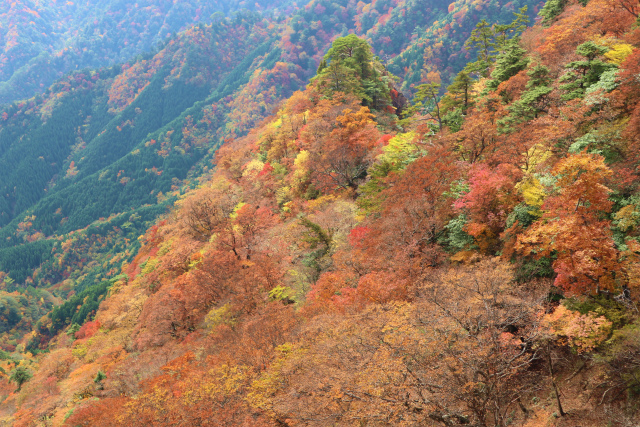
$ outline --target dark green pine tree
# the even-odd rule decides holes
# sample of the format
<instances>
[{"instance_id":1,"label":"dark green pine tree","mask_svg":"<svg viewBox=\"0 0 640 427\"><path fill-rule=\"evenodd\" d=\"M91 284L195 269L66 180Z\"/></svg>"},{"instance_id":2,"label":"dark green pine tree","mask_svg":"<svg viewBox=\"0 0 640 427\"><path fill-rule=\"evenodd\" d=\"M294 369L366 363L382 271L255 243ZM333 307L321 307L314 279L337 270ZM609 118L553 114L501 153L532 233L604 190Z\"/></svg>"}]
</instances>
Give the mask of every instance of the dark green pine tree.
<instances>
[{"instance_id":1,"label":"dark green pine tree","mask_svg":"<svg viewBox=\"0 0 640 427\"><path fill-rule=\"evenodd\" d=\"M545 26L549 27L555 19L564 9L566 5L567 1L565 0L547 0L543 8L539 11L539 16L543 18L541 23Z\"/></svg>"},{"instance_id":2,"label":"dark green pine tree","mask_svg":"<svg viewBox=\"0 0 640 427\"><path fill-rule=\"evenodd\" d=\"M331 94L337 92L350 93L355 94L361 97L365 97L363 91L355 71L351 68L338 61L333 61L321 72L320 86L326 94Z\"/></svg>"},{"instance_id":3,"label":"dark green pine tree","mask_svg":"<svg viewBox=\"0 0 640 427\"><path fill-rule=\"evenodd\" d=\"M390 90L385 78L382 74L385 70L378 58L374 58L369 43L352 34L347 36L336 39L318 67L318 75L311 81L317 81L321 93L326 97L331 97L334 93L339 92L356 95L363 100L363 104L374 109L381 109L390 103Z\"/></svg>"},{"instance_id":4,"label":"dark green pine tree","mask_svg":"<svg viewBox=\"0 0 640 427\"><path fill-rule=\"evenodd\" d=\"M447 92L442 98L440 104L440 112L442 116L442 124L447 127L453 132L457 132L461 127L468 110L473 104L471 91L474 81L468 72L464 70L456 75L451 85L447 87Z\"/></svg>"},{"instance_id":5,"label":"dark green pine tree","mask_svg":"<svg viewBox=\"0 0 640 427\"><path fill-rule=\"evenodd\" d=\"M417 113L424 115L434 123L434 131L438 130L442 130L444 124L442 118L440 103L440 98L439 94L441 85L440 83L430 83L417 86L418 90L414 98L414 104L405 110L405 117L409 117Z\"/></svg>"},{"instance_id":6,"label":"dark green pine tree","mask_svg":"<svg viewBox=\"0 0 640 427\"><path fill-rule=\"evenodd\" d=\"M468 64L465 68L466 72L476 74L478 74L483 77L487 77L489 74L489 69L492 63L492 53L494 50L495 46L493 29L485 19L483 19L478 23L468 39L465 43L464 47L468 49L475 49L477 52L477 60Z\"/></svg>"},{"instance_id":7,"label":"dark green pine tree","mask_svg":"<svg viewBox=\"0 0 640 427\"><path fill-rule=\"evenodd\" d=\"M604 61L598 58L608 51L608 47L598 45L592 41L587 41L577 47L576 53L585 58L565 65L569 71L560 78L560 82L565 83L559 87L566 92L562 97L563 100L569 100L584 97L585 92L588 87L598 82L602 74L607 71L618 67L616 65Z\"/></svg>"},{"instance_id":8,"label":"dark green pine tree","mask_svg":"<svg viewBox=\"0 0 640 427\"><path fill-rule=\"evenodd\" d=\"M491 79L486 86L494 91L500 83L505 81L527 67L529 60L526 55L526 50L519 46L519 38L514 38L509 40L502 51L497 56L494 69L491 73Z\"/></svg>"},{"instance_id":9,"label":"dark green pine tree","mask_svg":"<svg viewBox=\"0 0 640 427\"><path fill-rule=\"evenodd\" d=\"M513 46L519 41L519 37L526 28L529 21L527 14L527 6L523 6L519 11L514 13L514 20L508 24L497 24L491 25L484 19L478 23L468 39L465 43L465 48L476 50L478 59L474 62L468 63L464 70L470 74L475 74L481 77L489 77L491 67L494 61L504 57L509 57L513 50Z\"/></svg>"},{"instance_id":10,"label":"dark green pine tree","mask_svg":"<svg viewBox=\"0 0 640 427\"><path fill-rule=\"evenodd\" d=\"M549 104L549 94L554 90L551 86L551 79L549 75L549 70L546 66L538 64L531 68L527 73L530 78L526 86L526 90L522 93L520 98L507 107L510 114L504 118L498 121L501 132L506 133L513 131L513 125L519 123L536 118L540 115L547 112Z\"/></svg>"},{"instance_id":11,"label":"dark green pine tree","mask_svg":"<svg viewBox=\"0 0 640 427\"><path fill-rule=\"evenodd\" d=\"M23 384L33 377L30 371L23 367L18 367L13 370L10 376L9 380L15 383L18 387L16 391L20 391Z\"/></svg>"},{"instance_id":12,"label":"dark green pine tree","mask_svg":"<svg viewBox=\"0 0 640 427\"><path fill-rule=\"evenodd\" d=\"M495 54L498 55L505 50L509 49L513 40L519 40L520 36L527 27L529 20L527 13L528 7L524 6L517 12L513 12L514 20L508 24L495 24L493 27L495 42Z\"/></svg>"},{"instance_id":13,"label":"dark green pine tree","mask_svg":"<svg viewBox=\"0 0 640 427\"><path fill-rule=\"evenodd\" d=\"M466 114L468 109L471 105L471 89L474 81L466 70L464 70L456 75L451 85L447 87L447 96L443 100L443 109L449 111L449 110L460 109L463 114Z\"/></svg>"}]
</instances>

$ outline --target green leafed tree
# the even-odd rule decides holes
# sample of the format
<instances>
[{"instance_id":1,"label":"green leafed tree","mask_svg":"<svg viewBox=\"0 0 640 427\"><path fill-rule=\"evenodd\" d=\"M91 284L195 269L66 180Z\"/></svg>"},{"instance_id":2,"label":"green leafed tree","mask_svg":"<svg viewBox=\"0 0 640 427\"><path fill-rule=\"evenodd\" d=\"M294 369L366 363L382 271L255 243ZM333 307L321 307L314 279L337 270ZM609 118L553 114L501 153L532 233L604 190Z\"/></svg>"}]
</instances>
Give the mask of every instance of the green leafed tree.
<instances>
[{"instance_id":1,"label":"green leafed tree","mask_svg":"<svg viewBox=\"0 0 640 427\"><path fill-rule=\"evenodd\" d=\"M576 53L584 58L577 61L573 61L566 65L568 72L561 77L560 81L564 83L559 87L566 92L562 97L565 100L569 100L584 97L586 89L599 81L602 74L618 67L614 64L603 61L600 57L609 51L609 47L601 46L592 41L587 41L577 47Z\"/></svg>"},{"instance_id":2,"label":"green leafed tree","mask_svg":"<svg viewBox=\"0 0 640 427\"><path fill-rule=\"evenodd\" d=\"M527 14L527 6L514 13L514 20L508 24L497 24L491 25L484 19L477 24L464 46L477 52L477 60L468 64L465 68L466 72L484 77L491 76L493 81L507 70L507 74L517 65L525 51L518 46L519 38L529 22ZM495 60L498 69L497 61L501 62L500 66L502 70L498 76L494 77L490 69Z\"/></svg>"},{"instance_id":3,"label":"green leafed tree","mask_svg":"<svg viewBox=\"0 0 640 427\"><path fill-rule=\"evenodd\" d=\"M476 26L464 46L468 49L476 49L478 57L476 61L468 64L465 69L468 73L477 73L484 77L488 76L490 67L492 62L492 53L495 47L495 42L493 38L494 34L491 26L484 18Z\"/></svg>"},{"instance_id":4,"label":"green leafed tree","mask_svg":"<svg viewBox=\"0 0 640 427\"><path fill-rule=\"evenodd\" d=\"M500 83L505 81L515 75L520 71L526 68L529 60L526 56L526 51L519 46L517 37L513 39L509 40L503 50L497 55L494 68L491 74L491 80L489 81L487 86L491 89L496 89Z\"/></svg>"},{"instance_id":5,"label":"green leafed tree","mask_svg":"<svg viewBox=\"0 0 640 427\"><path fill-rule=\"evenodd\" d=\"M564 9L566 5L566 0L547 0L543 8L539 11L539 16L543 18L542 23L545 26L549 26L555 19Z\"/></svg>"},{"instance_id":6,"label":"green leafed tree","mask_svg":"<svg viewBox=\"0 0 640 427\"><path fill-rule=\"evenodd\" d=\"M469 72L463 70L456 75L451 85L447 87L447 94L443 97L441 106L444 111L448 112L459 108L463 114L466 114L468 109L472 105L471 92L473 81Z\"/></svg>"},{"instance_id":7,"label":"green leafed tree","mask_svg":"<svg viewBox=\"0 0 640 427\"><path fill-rule=\"evenodd\" d=\"M350 33L350 35L335 40L318 67L317 75L313 80L317 82L320 92L327 97L332 97L334 93L339 92L356 95L363 100L363 104L373 109L381 109L390 104L390 92L389 77L380 61L374 57L371 51L371 47L368 42Z\"/></svg>"},{"instance_id":8,"label":"green leafed tree","mask_svg":"<svg viewBox=\"0 0 640 427\"><path fill-rule=\"evenodd\" d=\"M503 132L509 132L514 124L533 119L547 112L549 105L549 94L554 90L551 86L551 80L549 76L549 70L546 66L538 64L531 68L527 73L529 80L526 85L526 90L521 94L520 98L507 107L510 114L498 122Z\"/></svg>"},{"instance_id":9,"label":"green leafed tree","mask_svg":"<svg viewBox=\"0 0 640 427\"><path fill-rule=\"evenodd\" d=\"M18 385L17 391L20 391L23 384L32 378L32 373L24 367L18 367L13 370L10 376L10 381L16 383L17 387Z\"/></svg>"},{"instance_id":10,"label":"green leafed tree","mask_svg":"<svg viewBox=\"0 0 640 427\"><path fill-rule=\"evenodd\" d=\"M428 83L417 86L418 90L414 98L414 104L406 110L406 116L409 117L417 113L425 116L433 123L434 130L442 130L443 126L443 123L440 104L441 96L439 95L441 84L439 83Z\"/></svg>"}]
</instances>

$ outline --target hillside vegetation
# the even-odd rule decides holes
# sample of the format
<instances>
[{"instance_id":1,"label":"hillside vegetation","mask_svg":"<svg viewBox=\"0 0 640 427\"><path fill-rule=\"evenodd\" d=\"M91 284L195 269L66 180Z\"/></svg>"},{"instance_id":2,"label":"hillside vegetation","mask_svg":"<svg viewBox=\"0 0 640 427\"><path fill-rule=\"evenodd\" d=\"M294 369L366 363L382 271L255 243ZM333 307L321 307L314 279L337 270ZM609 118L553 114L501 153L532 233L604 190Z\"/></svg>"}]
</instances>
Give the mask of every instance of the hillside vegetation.
<instances>
[{"instance_id":1,"label":"hillside vegetation","mask_svg":"<svg viewBox=\"0 0 640 427\"><path fill-rule=\"evenodd\" d=\"M466 53L460 49L476 21L491 16L496 22L509 19L511 10L527 4L535 14L542 3L526 0L518 0L504 4L494 0L461 1L450 3L437 0L376 0L362 3L351 0L299 2L262 0L249 2L233 0L173 0L169 1L145 0L134 2L119 0L88 0L75 2L63 1L12 0L0 4L0 104L19 101L40 93L67 73L82 69L107 67L162 47L179 32L199 23L215 24L225 19L250 12L261 13L277 25L289 20L290 28L286 33L288 44L287 62L311 61L327 49L326 41L335 35L352 31L371 40L377 53L391 61L410 47L395 63L392 71L398 75L408 72L412 84L420 79L424 63L426 72L435 70L434 65L443 73L457 72L456 66L464 65Z\"/></svg>"},{"instance_id":2,"label":"hillside vegetation","mask_svg":"<svg viewBox=\"0 0 640 427\"><path fill-rule=\"evenodd\" d=\"M199 22L214 22L243 10L264 11L274 14L292 11L288 1L261 1L247 2L231 0L220 1L180 0L163 1L147 0L132 2L120 0L50 1L26 0L13 0L0 3L0 103L7 103L30 97L46 88L68 72L89 67L97 68L128 60L138 54L147 52L162 44L178 31L182 31Z\"/></svg>"},{"instance_id":3,"label":"hillside vegetation","mask_svg":"<svg viewBox=\"0 0 640 427\"><path fill-rule=\"evenodd\" d=\"M395 81L364 39L351 35L335 39L323 56L315 78L246 135L230 139L215 153L215 170L204 174L197 187L181 195L172 210L145 233L135 257L113 279L42 319L32 339L64 328L38 357L3 354L0 410L7 425L128 426L172 425L285 426L387 425L402 426L634 426L639 420L640 321L637 306L640 278L638 170L640 135L640 5L613 0L590 0L587 4L549 1L542 10L543 21L527 30L525 11L515 12L507 24L478 23L468 39L478 52L444 90L437 76L417 87L411 104L402 106ZM81 299L101 301L96 315L83 318L72 309ZM5 298L8 316L17 302Z\"/></svg>"},{"instance_id":4,"label":"hillside vegetation","mask_svg":"<svg viewBox=\"0 0 640 427\"><path fill-rule=\"evenodd\" d=\"M0 332L0 348L8 352L33 353L46 349L49 340L62 328L92 316L78 315L97 305L97 300L88 300L46 330L38 323L45 314L50 320L53 308L120 275L123 264L131 262L140 246L139 237L188 189L198 185L200 177L210 170L216 150L226 140L243 136L313 77L333 40L352 32L365 36L378 50L380 61L405 78L402 84L386 72L384 80L409 96L427 76L447 84L465 64L464 56L474 55L475 48L459 49L480 19L493 15L502 23L510 22L519 3L499 7L498 3L477 4L473 12L463 3L449 5L412 1L358 3L351 1L330 2L323 0L298 9L277 9L287 16L241 11L226 19L218 14L211 24L198 24L165 40L156 49L114 66L73 71L36 96L0 108L0 297L11 298L18 313ZM137 10L143 3L137 3L124 18L145 22L144 13L161 16L149 9ZM371 81L364 93L377 109L380 88ZM420 72L423 63L432 68L437 63L449 64L440 71ZM38 8L71 7L41 2ZM458 42L455 55L443 47ZM401 96L394 95L399 107L405 102ZM37 340L29 335L37 329Z\"/></svg>"}]
</instances>

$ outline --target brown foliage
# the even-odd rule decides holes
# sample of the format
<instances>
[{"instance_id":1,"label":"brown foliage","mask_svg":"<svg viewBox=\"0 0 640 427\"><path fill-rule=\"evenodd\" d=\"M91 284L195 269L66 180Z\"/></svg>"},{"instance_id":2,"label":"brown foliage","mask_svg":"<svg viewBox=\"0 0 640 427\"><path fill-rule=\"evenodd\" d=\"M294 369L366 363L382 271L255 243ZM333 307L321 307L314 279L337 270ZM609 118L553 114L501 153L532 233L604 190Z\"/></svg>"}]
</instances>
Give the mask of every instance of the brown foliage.
<instances>
[{"instance_id":1,"label":"brown foliage","mask_svg":"<svg viewBox=\"0 0 640 427\"><path fill-rule=\"evenodd\" d=\"M366 174L368 168L372 162L372 151L381 136L372 120L373 116L367 107L361 107L357 110L345 109L336 119L334 128L325 138L322 145L311 152L317 157L317 163L314 163L314 180L318 188L328 191L346 188L355 190Z\"/></svg>"},{"instance_id":2,"label":"brown foliage","mask_svg":"<svg viewBox=\"0 0 640 427\"><path fill-rule=\"evenodd\" d=\"M363 419L382 425L415 426L437 424L506 425L508 414L521 418L514 410L520 397L525 398L531 379L527 367L538 356L527 344L535 338L538 331L536 317L538 306L536 297L524 297L510 286L511 274L507 266L496 260L486 260L475 266L435 277L420 287L415 304L400 303L370 306L362 312L344 317L320 315L308 326L301 345L284 348L270 369L253 385L250 400L257 406L290 425L348 425Z\"/></svg>"}]
</instances>

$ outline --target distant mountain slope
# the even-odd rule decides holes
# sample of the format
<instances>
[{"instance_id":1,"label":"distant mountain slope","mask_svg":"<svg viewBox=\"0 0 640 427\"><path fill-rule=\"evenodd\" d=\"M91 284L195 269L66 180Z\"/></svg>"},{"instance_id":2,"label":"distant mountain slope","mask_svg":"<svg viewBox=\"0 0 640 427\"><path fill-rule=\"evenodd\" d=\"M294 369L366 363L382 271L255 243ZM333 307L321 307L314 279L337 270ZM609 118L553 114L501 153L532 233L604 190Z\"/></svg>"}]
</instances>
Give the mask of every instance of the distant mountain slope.
<instances>
[{"instance_id":1,"label":"distant mountain slope","mask_svg":"<svg viewBox=\"0 0 640 427\"><path fill-rule=\"evenodd\" d=\"M168 38L173 34L201 21L210 22L214 14L230 15L243 9L259 11L272 10L275 6L286 13L288 1L261 0L249 2L234 0L227 1L179 0L164 1L154 0L144 0L133 2L122 0L89 0L74 2L60 1L15 0L0 3L0 104L32 96L36 92L40 91L67 72L88 67L97 68L126 60L140 53L147 52Z\"/></svg>"},{"instance_id":2,"label":"distant mountain slope","mask_svg":"<svg viewBox=\"0 0 640 427\"><path fill-rule=\"evenodd\" d=\"M180 132L189 107L198 112L193 104L213 96L219 102L225 89L230 93L246 81L238 82L246 71L263 63L258 57L266 57L276 33L266 29L269 23L251 14L232 22L215 24L211 27L194 28L168 43L167 47L154 56L120 67L91 72L77 72L51 87L44 95L4 110L0 135L0 180L2 186L0 225L4 225L34 204L37 221L33 225L47 236L59 230L61 218L70 217L62 229L68 231L86 226L91 220L157 200L149 191L169 191L172 179L183 179L191 166L199 160L211 141L186 142L176 135L172 143L182 143L181 149L170 150L172 142L163 140L171 130ZM170 128L160 131L183 113L184 117ZM101 206L87 205L87 197L97 203L102 198ZM145 187L129 196L131 187ZM152 141L151 134L160 141L156 147ZM36 205L43 197L49 201ZM94 196L87 195L88 189L92 189ZM59 218L50 217L56 211Z\"/></svg>"},{"instance_id":3,"label":"distant mountain slope","mask_svg":"<svg viewBox=\"0 0 640 427\"><path fill-rule=\"evenodd\" d=\"M281 20L250 12L237 13L233 19L216 18L214 24L193 26L166 41L163 46L120 65L76 71L59 80L40 95L0 108L0 276L0 288L26 294L26 307L33 308L17 327L21 332L6 342L13 347L33 326L41 311L77 292L118 274L121 266L133 258L138 246L130 244L189 187L198 186L198 178L209 169L216 150L227 139L242 136L292 93L305 86L334 38L353 32L364 35L402 79L405 89L427 78L450 79L463 64L455 61L438 75L412 71L421 69L421 52L432 52L427 63L446 62L449 54L445 48L434 52L430 48L450 39L463 40L477 21L493 11L489 6L483 12L456 15L466 17L456 34L438 26L454 17L457 3L449 6L420 0L363 2L318 0L292 12L291 16ZM67 10L71 5L37 3L42 10L66 14L67 18L47 16L72 27L71 19L83 20L83 4ZM140 3L121 18L143 20ZM504 20L509 21L512 12L526 3L511 3L504 8ZM51 296L25 293L29 285ZM19 11L17 4L8 10L15 15ZM94 13L114 5L108 2ZM13 46L3 34L3 44ZM126 54L113 51L113 58ZM29 72L30 79L36 81L37 75ZM53 69L39 65L36 70ZM403 69L395 64L409 64Z\"/></svg>"},{"instance_id":4,"label":"distant mountain slope","mask_svg":"<svg viewBox=\"0 0 640 427\"><path fill-rule=\"evenodd\" d=\"M525 4L531 5L530 12L536 13L542 2L519 0L512 2L459 0L453 3L437 0L375 0L369 3L340 1L318 0L298 9L292 1L261 0L256 2L232 1L142 0L135 3L121 0L90 1L80 2L17 0L0 4L0 104L27 98L42 90L69 71L107 66L153 49L177 32L199 22L212 22L242 10L268 12L270 16L288 17L297 10L296 18L291 21L290 59L301 54L303 61L317 55L319 45L333 34L353 31L368 38L376 52L388 59L396 58L389 65L394 74L403 75L410 70L409 82L414 83L421 78L420 71L426 63L428 71L450 72L468 59L462 46L475 22L487 16L499 21L509 18L511 12ZM414 47L407 54L395 58L412 43Z\"/></svg>"},{"instance_id":5,"label":"distant mountain slope","mask_svg":"<svg viewBox=\"0 0 640 427\"><path fill-rule=\"evenodd\" d=\"M454 3L445 8L444 4L412 0L393 3L383 0L364 5L346 1L317 0L280 23L251 13L241 13L231 20L221 20L212 25L197 25L169 41L162 50L139 57L123 66L75 72L52 86L42 95L4 108L0 115L0 206L1 246L16 245L15 234L24 218L33 216L30 233L45 237L85 227L96 219L157 202L158 195L173 191L192 167L207 168L207 160L225 138L242 135L270 111L274 105L300 87L314 74L321 57L333 38L351 31L365 34L384 54L382 59L403 78L405 88L426 78L428 73L412 71L450 62L435 78L447 81L463 64L463 59L454 60L444 42L450 39L464 57L471 53L459 48L479 18L493 13L494 1L478 8L484 12L465 13L469 7ZM520 4L510 3L499 16L506 21ZM456 25L442 24L457 19Z\"/></svg>"}]
</instances>

